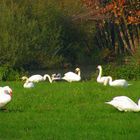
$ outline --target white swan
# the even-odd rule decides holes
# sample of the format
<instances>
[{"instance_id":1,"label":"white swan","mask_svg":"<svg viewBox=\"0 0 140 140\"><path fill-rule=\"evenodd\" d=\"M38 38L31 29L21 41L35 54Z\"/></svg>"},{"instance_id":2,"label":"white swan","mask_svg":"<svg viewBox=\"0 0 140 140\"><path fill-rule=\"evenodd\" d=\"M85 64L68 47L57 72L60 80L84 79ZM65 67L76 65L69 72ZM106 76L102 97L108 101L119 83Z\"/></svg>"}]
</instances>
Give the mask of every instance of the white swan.
<instances>
[{"instance_id":1,"label":"white swan","mask_svg":"<svg viewBox=\"0 0 140 140\"><path fill-rule=\"evenodd\" d=\"M100 83L104 83L108 76L102 76L102 69L101 65L98 65L97 68L99 69L99 73L97 78L97 82Z\"/></svg>"},{"instance_id":2,"label":"white swan","mask_svg":"<svg viewBox=\"0 0 140 140\"><path fill-rule=\"evenodd\" d=\"M4 107L5 105L11 101L12 97L12 89L8 86L4 86L6 87L1 87L0 90L0 108Z\"/></svg>"},{"instance_id":3,"label":"white swan","mask_svg":"<svg viewBox=\"0 0 140 140\"><path fill-rule=\"evenodd\" d=\"M26 81L23 86L25 88L33 88L34 87L34 83L27 80Z\"/></svg>"},{"instance_id":4,"label":"white swan","mask_svg":"<svg viewBox=\"0 0 140 140\"><path fill-rule=\"evenodd\" d=\"M25 76L22 77L22 80L27 80L31 82L36 82L45 81L46 79L47 78L48 78L50 83L52 83L52 81L51 77L47 74L44 75L44 76L37 74L35 75L33 75L30 77L29 78Z\"/></svg>"},{"instance_id":5,"label":"white swan","mask_svg":"<svg viewBox=\"0 0 140 140\"><path fill-rule=\"evenodd\" d=\"M131 84L127 84L129 83L124 79L119 79L112 81L112 77L111 76L107 76L109 77L105 80L104 85L106 86L108 82L110 86L115 86L126 87Z\"/></svg>"},{"instance_id":6,"label":"white swan","mask_svg":"<svg viewBox=\"0 0 140 140\"><path fill-rule=\"evenodd\" d=\"M118 109L119 111L123 111L127 112L128 111L132 111L136 112L140 111L140 98L138 101L138 105L128 97L126 96L117 96L119 97L114 97L113 100L112 100L109 102L104 102L111 105Z\"/></svg>"},{"instance_id":7,"label":"white swan","mask_svg":"<svg viewBox=\"0 0 140 140\"><path fill-rule=\"evenodd\" d=\"M75 70L77 73L77 74L73 72L68 72L64 74L64 78L63 76L62 79L68 81L69 82L80 81L81 79L81 75L80 77L81 71L80 73L80 68L76 68Z\"/></svg>"}]
</instances>

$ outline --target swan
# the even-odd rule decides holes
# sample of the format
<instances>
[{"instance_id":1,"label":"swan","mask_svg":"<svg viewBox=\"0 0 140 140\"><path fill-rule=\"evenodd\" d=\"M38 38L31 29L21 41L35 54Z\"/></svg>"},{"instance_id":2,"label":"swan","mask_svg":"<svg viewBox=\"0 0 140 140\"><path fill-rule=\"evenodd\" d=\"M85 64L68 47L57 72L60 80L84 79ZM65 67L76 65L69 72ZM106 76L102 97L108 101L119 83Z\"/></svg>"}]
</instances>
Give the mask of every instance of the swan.
<instances>
[{"instance_id":1,"label":"swan","mask_svg":"<svg viewBox=\"0 0 140 140\"><path fill-rule=\"evenodd\" d=\"M129 83L124 79L119 79L112 81L112 77L111 76L107 76L109 77L105 80L104 85L106 86L108 82L110 86L115 86L126 87L131 84L127 84Z\"/></svg>"},{"instance_id":2,"label":"swan","mask_svg":"<svg viewBox=\"0 0 140 140\"><path fill-rule=\"evenodd\" d=\"M34 87L34 83L27 80L26 81L23 86L25 88L33 88Z\"/></svg>"},{"instance_id":3,"label":"swan","mask_svg":"<svg viewBox=\"0 0 140 140\"><path fill-rule=\"evenodd\" d=\"M53 73L51 77L52 81L61 81L62 79L61 74L59 73L55 73L54 75Z\"/></svg>"},{"instance_id":4,"label":"swan","mask_svg":"<svg viewBox=\"0 0 140 140\"><path fill-rule=\"evenodd\" d=\"M107 76L102 76L102 69L101 65L98 65L97 68L99 69L99 73L97 78L97 82L100 83L104 83L104 81L109 77Z\"/></svg>"},{"instance_id":5,"label":"swan","mask_svg":"<svg viewBox=\"0 0 140 140\"><path fill-rule=\"evenodd\" d=\"M37 74L36 75L32 75L32 76L28 78L29 77L24 76L20 79L25 80L27 80L31 82L36 82L45 81L47 77L50 83L52 83L52 81L51 77L47 74L44 75L44 76Z\"/></svg>"},{"instance_id":6,"label":"swan","mask_svg":"<svg viewBox=\"0 0 140 140\"><path fill-rule=\"evenodd\" d=\"M4 107L5 105L11 101L12 97L12 89L8 86L4 86L6 87L1 87L0 90L0 108Z\"/></svg>"},{"instance_id":7,"label":"swan","mask_svg":"<svg viewBox=\"0 0 140 140\"><path fill-rule=\"evenodd\" d=\"M136 112L140 111L140 98L138 101L138 105L128 97L126 96L116 96L118 97L114 97L113 100L112 100L108 102L104 102L106 103L113 106L119 110L119 111L123 111L127 112L128 111L132 111Z\"/></svg>"},{"instance_id":8,"label":"swan","mask_svg":"<svg viewBox=\"0 0 140 140\"><path fill-rule=\"evenodd\" d=\"M81 80L81 75L80 77L81 71L80 73L80 68L76 68L75 70L77 73L77 74L73 72L68 72L64 74L64 78L63 76L62 79L68 81L68 82L79 81Z\"/></svg>"}]
</instances>

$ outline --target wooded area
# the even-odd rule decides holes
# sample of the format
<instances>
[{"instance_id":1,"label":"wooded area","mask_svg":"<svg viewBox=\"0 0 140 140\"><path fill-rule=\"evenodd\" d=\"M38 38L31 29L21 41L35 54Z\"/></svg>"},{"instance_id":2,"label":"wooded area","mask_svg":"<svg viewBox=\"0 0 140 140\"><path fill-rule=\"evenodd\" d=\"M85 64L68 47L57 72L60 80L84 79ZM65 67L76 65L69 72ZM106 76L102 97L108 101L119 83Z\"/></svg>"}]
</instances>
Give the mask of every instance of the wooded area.
<instances>
[{"instance_id":1,"label":"wooded area","mask_svg":"<svg viewBox=\"0 0 140 140\"><path fill-rule=\"evenodd\" d=\"M22 68L25 69L38 69L58 67L67 67L74 66L78 64L91 64L103 62L111 62L115 60L119 56L134 56L139 52L140 42L140 4L139 0L77 0L79 1L70 0L72 1L64 0L57 1L53 0L23 0L19 1L15 0L4 0L0 2L0 64L2 68L4 66L16 69Z\"/></svg>"}]
</instances>

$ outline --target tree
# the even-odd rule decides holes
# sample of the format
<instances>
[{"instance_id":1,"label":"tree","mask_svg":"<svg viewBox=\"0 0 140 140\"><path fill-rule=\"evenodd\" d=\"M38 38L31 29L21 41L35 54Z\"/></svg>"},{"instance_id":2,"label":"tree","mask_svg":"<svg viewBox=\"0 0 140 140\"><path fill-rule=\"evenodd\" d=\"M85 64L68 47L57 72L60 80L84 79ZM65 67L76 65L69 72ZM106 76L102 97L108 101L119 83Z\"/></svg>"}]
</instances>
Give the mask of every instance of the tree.
<instances>
[{"instance_id":1,"label":"tree","mask_svg":"<svg viewBox=\"0 0 140 140\"><path fill-rule=\"evenodd\" d=\"M139 0L133 0L135 1L127 0L114 0L110 1L104 0L82 0L83 4L87 7L88 11L84 13L82 13L73 17L73 20L88 20L93 21L96 23L98 31L96 38L96 41L100 47L101 48L106 48L106 47L112 50L117 54L121 54L128 53L132 55L136 52L137 49L140 44L140 4Z\"/></svg>"}]
</instances>

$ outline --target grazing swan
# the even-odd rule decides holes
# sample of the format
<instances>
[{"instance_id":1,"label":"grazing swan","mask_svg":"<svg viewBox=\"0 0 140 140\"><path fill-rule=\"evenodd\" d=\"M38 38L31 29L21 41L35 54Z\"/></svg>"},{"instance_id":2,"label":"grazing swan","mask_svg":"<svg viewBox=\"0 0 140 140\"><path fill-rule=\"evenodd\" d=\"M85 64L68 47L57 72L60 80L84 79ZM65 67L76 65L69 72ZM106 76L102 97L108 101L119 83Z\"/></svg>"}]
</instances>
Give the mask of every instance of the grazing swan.
<instances>
[{"instance_id":1,"label":"grazing swan","mask_svg":"<svg viewBox=\"0 0 140 140\"><path fill-rule=\"evenodd\" d=\"M12 89L8 86L4 86L6 87L1 87L0 90L0 108L4 107L5 105L11 101L12 97Z\"/></svg>"},{"instance_id":2,"label":"grazing swan","mask_svg":"<svg viewBox=\"0 0 140 140\"><path fill-rule=\"evenodd\" d=\"M105 80L104 85L106 86L108 82L110 86L115 86L126 87L131 84L127 84L129 83L124 79L119 79L112 81L112 77L111 76L107 76L109 77Z\"/></svg>"},{"instance_id":3,"label":"grazing swan","mask_svg":"<svg viewBox=\"0 0 140 140\"><path fill-rule=\"evenodd\" d=\"M48 78L50 83L52 83L52 81L51 77L47 74L46 74L43 76L42 76L38 74L34 75L33 75L30 77L29 78L25 76L22 77L22 80L27 80L31 82L36 82L45 81L46 79L47 78Z\"/></svg>"},{"instance_id":4,"label":"grazing swan","mask_svg":"<svg viewBox=\"0 0 140 140\"><path fill-rule=\"evenodd\" d=\"M27 80L26 81L23 86L25 88L33 88L34 87L34 83Z\"/></svg>"},{"instance_id":5,"label":"grazing swan","mask_svg":"<svg viewBox=\"0 0 140 140\"><path fill-rule=\"evenodd\" d=\"M127 112L128 111L132 111L136 112L140 111L140 98L138 101L138 105L133 101L129 98L125 96L117 96L119 97L114 97L113 100L112 100L109 102L104 102L111 105L118 109L119 111L123 111Z\"/></svg>"},{"instance_id":6,"label":"grazing swan","mask_svg":"<svg viewBox=\"0 0 140 140\"><path fill-rule=\"evenodd\" d=\"M99 73L97 78L97 82L100 83L104 83L104 82L108 76L102 76L102 68L99 64L97 67L99 69Z\"/></svg>"},{"instance_id":7,"label":"grazing swan","mask_svg":"<svg viewBox=\"0 0 140 140\"><path fill-rule=\"evenodd\" d=\"M77 74L73 72L68 72L63 75L65 76L61 78L69 82L80 81L81 79L81 75L80 77L81 71L80 73L80 68L76 68L75 70L77 73Z\"/></svg>"}]
</instances>

